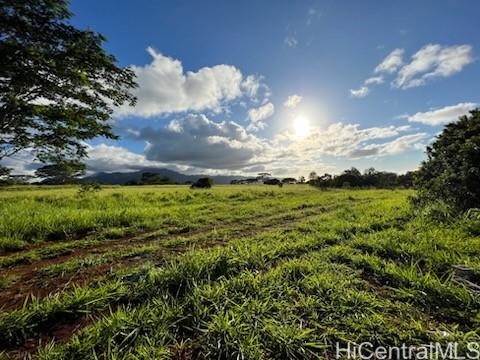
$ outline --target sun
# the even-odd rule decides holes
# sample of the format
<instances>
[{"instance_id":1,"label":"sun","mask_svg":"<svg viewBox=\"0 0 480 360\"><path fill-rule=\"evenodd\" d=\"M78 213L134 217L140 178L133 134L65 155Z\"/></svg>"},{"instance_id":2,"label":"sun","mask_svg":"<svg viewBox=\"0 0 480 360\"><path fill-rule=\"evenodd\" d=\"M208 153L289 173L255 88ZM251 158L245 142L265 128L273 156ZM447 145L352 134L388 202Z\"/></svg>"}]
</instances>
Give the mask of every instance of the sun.
<instances>
[{"instance_id":1,"label":"sun","mask_svg":"<svg viewBox=\"0 0 480 360\"><path fill-rule=\"evenodd\" d=\"M293 126L296 136L302 138L308 135L310 130L309 121L305 117L300 115L296 117L293 121Z\"/></svg>"}]
</instances>

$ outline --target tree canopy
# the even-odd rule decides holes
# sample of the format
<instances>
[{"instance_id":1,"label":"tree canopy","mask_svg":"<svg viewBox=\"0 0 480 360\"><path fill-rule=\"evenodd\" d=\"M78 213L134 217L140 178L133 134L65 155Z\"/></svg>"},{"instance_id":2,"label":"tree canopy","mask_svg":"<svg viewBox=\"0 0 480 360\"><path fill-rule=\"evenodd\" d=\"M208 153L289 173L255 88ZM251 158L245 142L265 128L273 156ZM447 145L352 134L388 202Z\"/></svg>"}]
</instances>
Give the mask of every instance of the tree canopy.
<instances>
[{"instance_id":1,"label":"tree canopy","mask_svg":"<svg viewBox=\"0 0 480 360\"><path fill-rule=\"evenodd\" d=\"M133 105L136 99L129 92L135 85L135 75L130 69L117 66L116 59L102 48L105 38L92 30L80 30L69 24L70 14L67 0L38 0L34 1L0 0L0 160L23 150L30 150L36 158L42 161L49 161L52 153L60 154L66 158L81 158L87 156L84 141L99 136L116 139L109 122L114 107L125 103Z\"/></svg>"},{"instance_id":2,"label":"tree canopy","mask_svg":"<svg viewBox=\"0 0 480 360\"><path fill-rule=\"evenodd\" d=\"M76 160L72 160L56 159L58 160L54 163L41 167L34 172L36 177L44 178L42 183L47 184L55 185L66 184L70 184L76 182L76 178L85 174L85 164L82 163Z\"/></svg>"},{"instance_id":3,"label":"tree canopy","mask_svg":"<svg viewBox=\"0 0 480 360\"><path fill-rule=\"evenodd\" d=\"M404 187L408 188L413 186L413 182L414 172L407 172L406 174L398 175L396 173L383 171L378 171L372 167L365 170L363 174L356 168L352 167L352 168L345 170L339 175L333 176L329 174L325 174L309 181L309 184L315 186L322 188L334 187L338 188L343 187L366 187L381 188Z\"/></svg>"},{"instance_id":4,"label":"tree canopy","mask_svg":"<svg viewBox=\"0 0 480 360\"><path fill-rule=\"evenodd\" d=\"M418 198L421 202L441 200L459 211L464 211L470 208L480 207L480 109L472 110L469 115L460 117L458 121L446 125L444 129L431 146L426 147L427 160L422 163L415 180L415 184L419 190Z\"/></svg>"},{"instance_id":5,"label":"tree canopy","mask_svg":"<svg viewBox=\"0 0 480 360\"><path fill-rule=\"evenodd\" d=\"M195 182L191 185L191 188L211 188L213 184L213 180L211 178L207 177L203 178L200 178Z\"/></svg>"}]
</instances>

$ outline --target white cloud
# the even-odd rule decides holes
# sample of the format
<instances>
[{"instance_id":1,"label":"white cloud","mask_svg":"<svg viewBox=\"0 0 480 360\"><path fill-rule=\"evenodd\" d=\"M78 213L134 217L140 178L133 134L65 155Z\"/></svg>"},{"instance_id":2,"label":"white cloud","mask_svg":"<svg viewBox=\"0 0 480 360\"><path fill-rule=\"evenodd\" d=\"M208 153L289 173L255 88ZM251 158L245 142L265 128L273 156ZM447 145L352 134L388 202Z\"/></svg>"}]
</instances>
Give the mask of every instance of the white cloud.
<instances>
[{"instance_id":1,"label":"white cloud","mask_svg":"<svg viewBox=\"0 0 480 360\"><path fill-rule=\"evenodd\" d=\"M393 83L395 87L406 89L423 85L430 80L439 77L448 77L459 72L467 65L473 62L472 46L467 45L443 46L436 44L430 44L423 47L412 56L411 62L402 67L399 71L397 77Z\"/></svg>"},{"instance_id":2,"label":"white cloud","mask_svg":"<svg viewBox=\"0 0 480 360\"><path fill-rule=\"evenodd\" d=\"M294 48L298 45L298 40L293 36L286 36L284 39L284 43L289 47Z\"/></svg>"},{"instance_id":3,"label":"white cloud","mask_svg":"<svg viewBox=\"0 0 480 360\"><path fill-rule=\"evenodd\" d=\"M94 172L117 172L115 171L125 172L138 170L149 167L165 167L167 164L147 160L143 154L138 154L120 146L108 145L104 143L92 146L88 146L87 151L89 156L86 160L86 164L89 171Z\"/></svg>"},{"instance_id":4,"label":"white cloud","mask_svg":"<svg viewBox=\"0 0 480 360\"><path fill-rule=\"evenodd\" d=\"M412 116L406 115L402 115L402 117L407 118L411 122L416 122L434 126L436 125L440 125L455 121L461 116L467 114L471 110L479 106L478 104L472 103L460 103L458 104L424 112L418 112Z\"/></svg>"},{"instance_id":5,"label":"white cloud","mask_svg":"<svg viewBox=\"0 0 480 360\"><path fill-rule=\"evenodd\" d=\"M385 81L384 80L382 76L377 76L375 77L371 77L365 80L364 84L366 85L377 84L381 84Z\"/></svg>"},{"instance_id":6,"label":"white cloud","mask_svg":"<svg viewBox=\"0 0 480 360\"><path fill-rule=\"evenodd\" d=\"M231 121L215 122L202 115L188 115L177 120L172 121L164 127L155 129L149 127L130 131L131 137L146 143L144 154L137 154L123 147L104 144L87 146L89 157L86 161L89 171L123 172L154 168L167 168L188 174L197 173L213 174L226 173L246 174L264 170L275 174L290 175L306 174L311 169L333 171L335 166L325 163L324 156L353 160L361 158L392 156L414 149L423 149L425 140L428 136L423 133L412 133L411 125L362 128L357 124L336 123L324 128L311 127L309 136L300 138L289 132L280 133L270 140L260 138L240 125ZM21 161L12 161L2 164L17 168L15 172L30 173L40 165L29 162L31 155L23 153Z\"/></svg>"},{"instance_id":7,"label":"white cloud","mask_svg":"<svg viewBox=\"0 0 480 360\"><path fill-rule=\"evenodd\" d=\"M395 80L391 83L393 87L404 89L425 85L429 81L435 78L442 77L448 77L461 71L467 65L473 62L472 46L468 45L443 46L436 44L430 44L423 47L413 55L410 62L405 65L403 59L404 49L398 48L394 50L374 69L374 73L379 74L396 74ZM356 90L351 88L350 92L353 97L365 97L369 92L369 87L363 86ZM381 76L374 76L365 80L364 85L382 84L385 76Z\"/></svg>"},{"instance_id":8,"label":"white cloud","mask_svg":"<svg viewBox=\"0 0 480 360\"><path fill-rule=\"evenodd\" d=\"M269 102L257 108L253 108L248 110L248 119L250 120L250 124L247 130L252 130L256 131L260 129L264 129L266 126L266 122L262 121L270 117L274 114L274 105Z\"/></svg>"},{"instance_id":9,"label":"white cloud","mask_svg":"<svg viewBox=\"0 0 480 360\"><path fill-rule=\"evenodd\" d=\"M292 94L294 95L290 95L283 104L285 107L290 108L296 108L298 105L302 100L302 96L296 95L298 94Z\"/></svg>"},{"instance_id":10,"label":"white cloud","mask_svg":"<svg viewBox=\"0 0 480 360\"><path fill-rule=\"evenodd\" d=\"M377 156L384 156L393 153L393 151L388 151L370 150L379 146L375 142L379 140L393 138L393 140L382 145L384 147L395 147L391 144L402 134L411 130L410 125L402 126L375 127L362 129L359 124L350 124L336 123L324 128L313 127L309 136L305 138L300 139L289 133L284 133L277 135L274 139L272 144L274 148L282 149L283 153L296 154L295 157L306 159L319 157L323 155L327 155L352 159L376 155Z\"/></svg>"},{"instance_id":11,"label":"white cloud","mask_svg":"<svg viewBox=\"0 0 480 360\"><path fill-rule=\"evenodd\" d=\"M135 107L123 106L114 111L116 116L136 115L143 117L149 117L163 114L188 111L195 111L210 110L220 112L224 104L245 95L255 97L261 85L261 78L250 75L244 78L240 70L230 65L219 65L201 68L196 72L189 71L185 72L180 61L163 55L150 47L146 49L153 59L151 63L144 66L131 66L137 76L138 88L132 92L137 96L138 100Z\"/></svg>"},{"instance_id":12,"label":"white cloud","mask_svg":"<svg viewBox=\"0 0 480 360\"><path fill-rule=\"evenodd\" d=\"M256 158L263 153L268 146L267 142L249 133L240 125L232 121L215 122L209 119L204 115L197 115L191 114L183 118L171 121L165 128L155 129L149 127L141 129L135 138L146 142L145 155L147 160L186 165L202 168L219 169L238 169L254 163Z\"/></svg>"},{"instance_id":13,"label":"white cloud","mask_svg":"<svg viewBox=\"0 0 480 360\"><path fill-rule=\"evenodd\" d=\"M353 159L365 157L375 157L397 155L410 150L420 150L425 148L426 144L424 143L426 139L430 137L427 133L418 133L401 136L389 142L378 144L371 144L353 149L348 156Z\"/></svg>"},{"instance_id":14,"label":"white cloud","mask_svg":"<svg viewBox=\"0 0 480 360\"><path fill-rule=\"evenodd\" d=\"M369 91L369 88L365 86L363 86L358 89L350 89L349 91L352 97L358 98L362 98L368 95Z\"/></svg>"},{"instance_id":15,"label":"white cloud","mask_svg":"<svg viewBox=\"0 0 480 360\"><path fill-rule=\"evenodd\" d=\"M384 72L389 73L393 73L398 70L403 63L403 57L404 51L403 49L399 49L397 48L390 53L374 70L375 73L380 73Z\"/></svg>"}]
</instances>

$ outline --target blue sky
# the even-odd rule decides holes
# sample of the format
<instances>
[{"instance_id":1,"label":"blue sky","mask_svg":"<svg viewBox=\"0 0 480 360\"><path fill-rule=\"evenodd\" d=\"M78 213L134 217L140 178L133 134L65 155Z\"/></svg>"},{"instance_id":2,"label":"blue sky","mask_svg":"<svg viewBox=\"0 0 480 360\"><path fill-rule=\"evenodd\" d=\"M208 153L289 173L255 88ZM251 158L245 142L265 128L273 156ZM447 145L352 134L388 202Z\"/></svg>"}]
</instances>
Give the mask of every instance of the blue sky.
<instances>
[{"instance_id":1,"label":"blue sky","mask_svg":"<svg viewBox=\"0 0 480 360\"><path fill-rule=\"evenodd\" d=\"M134 66L139 76L139 106L134 109L120 109L115 112L114 127L123 138L115 143L96 138L90 144L90 169L97 171L135 170L145 166L162 166L185 172L249 174L265 170L280 176L306 174L310 171L337 173L348 167L355 166L362 170L370 166L380 169L402 172L416 168L423 157L423 149L447 122L453 121L480 102L480 84L478 13L480 9L479 1L315 1L311 0L271 1L153 1L73 0L70 7L75 15L71 22L82 28L89 27L107 36L106 49L116 56L122 66Z\"/></svg>"}]
</instances>

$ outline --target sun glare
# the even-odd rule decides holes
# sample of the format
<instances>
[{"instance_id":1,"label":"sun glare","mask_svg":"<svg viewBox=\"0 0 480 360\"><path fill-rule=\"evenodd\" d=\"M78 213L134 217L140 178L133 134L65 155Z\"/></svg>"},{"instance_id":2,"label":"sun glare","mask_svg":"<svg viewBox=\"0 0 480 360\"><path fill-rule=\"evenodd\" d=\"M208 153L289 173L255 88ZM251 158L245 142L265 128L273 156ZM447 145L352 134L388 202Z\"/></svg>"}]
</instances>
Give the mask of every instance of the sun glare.
<instances>
[{"instance_id":1,"label":"sun glare","mask_svg":"<svg viewBox=\"0 0 480 360\"><path fill-rule=\"evenodd\" d=\"M293 126L296 136L300 137L304 137L308 135L309 131L309 123L307 119L303 116L298 116L294 119L293 124Z\"/></svg>"}]
</instances>

